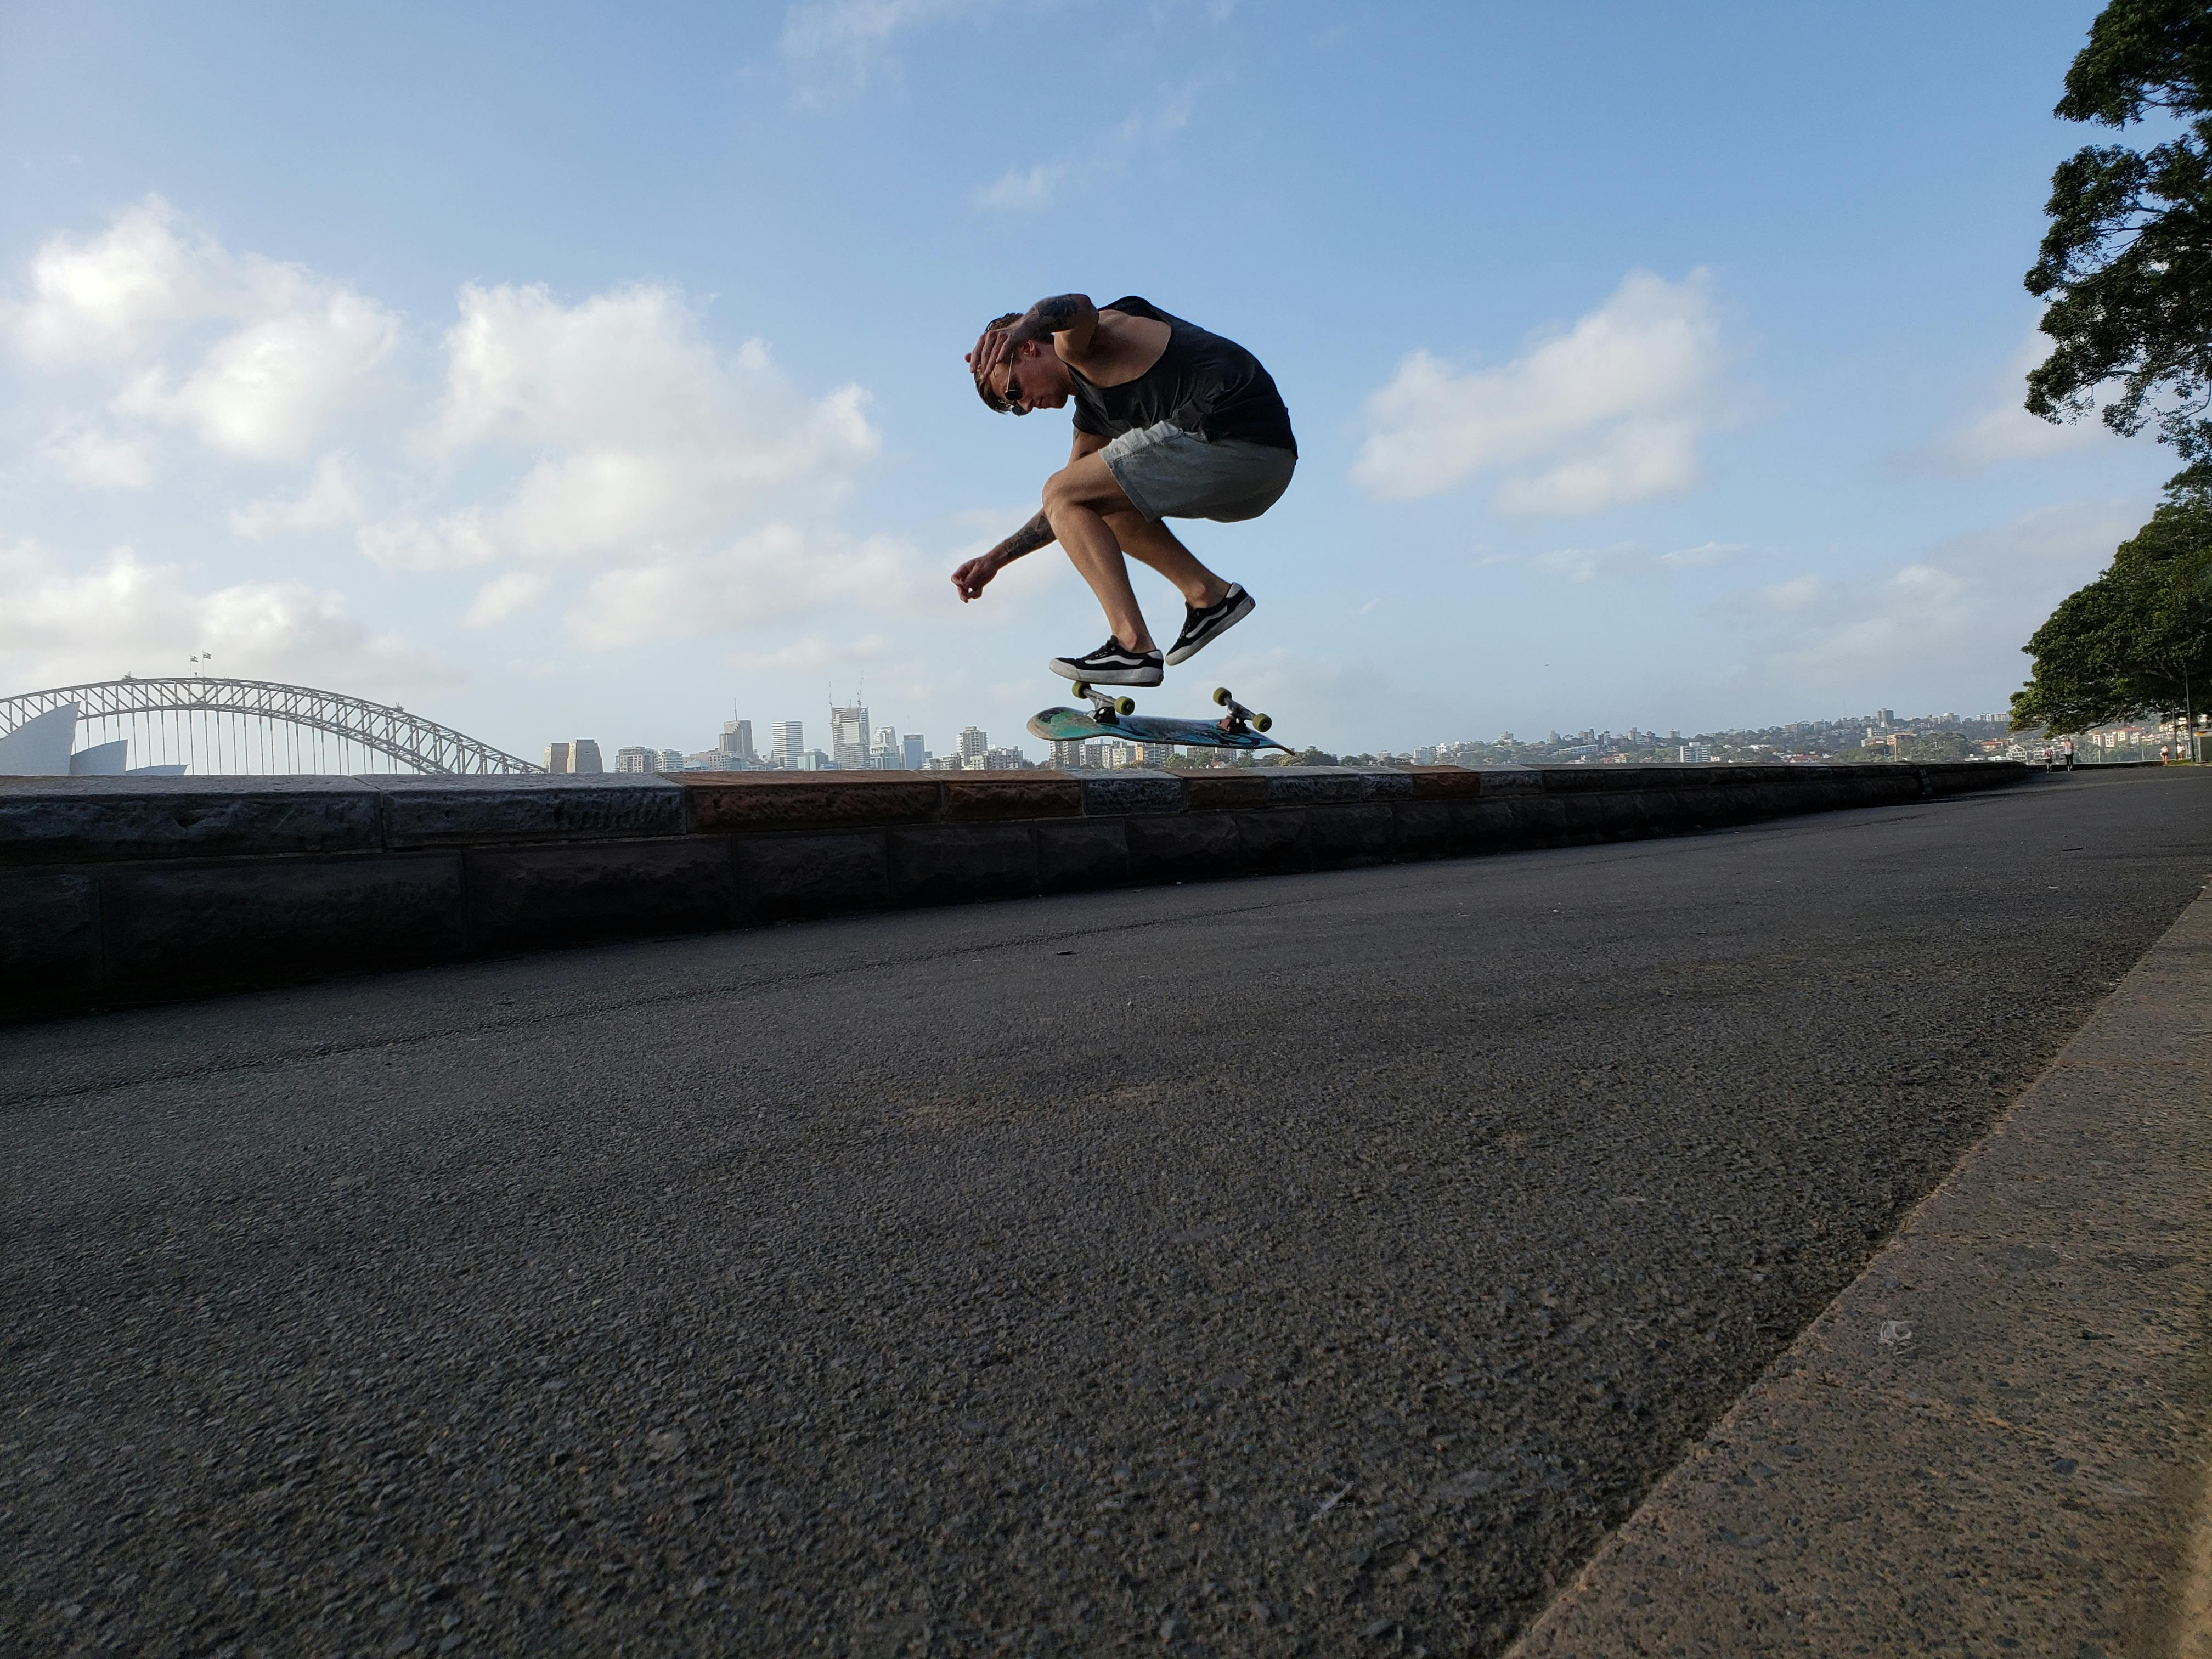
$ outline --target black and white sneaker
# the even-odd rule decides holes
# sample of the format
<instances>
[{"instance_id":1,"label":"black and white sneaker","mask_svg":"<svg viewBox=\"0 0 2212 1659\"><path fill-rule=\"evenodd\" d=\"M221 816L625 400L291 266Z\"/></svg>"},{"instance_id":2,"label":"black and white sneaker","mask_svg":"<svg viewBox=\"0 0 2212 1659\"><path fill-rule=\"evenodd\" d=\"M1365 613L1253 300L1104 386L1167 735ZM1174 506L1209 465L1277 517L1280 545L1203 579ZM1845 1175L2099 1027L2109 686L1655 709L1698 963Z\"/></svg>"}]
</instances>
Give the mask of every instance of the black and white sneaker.
<instances>
[{"instance_id":1,"label":"black and white sneaker","mask_svg":"<svg viewBox=\"0 0 2212 1659\"><path fill-rule=\"evenodd\" d=\"M1122 647L1111 636L1102 647L1085 655L1052 659L1048 665L1052 672L1069 679L1107 684L1153 686L1162 684L1164 674L1161 653L1157 651L1136 651Z\"/></svg>"},{"instance_id":2,"label":"black and white sneaker","mask_svg":"<svg viewBox=\"0 0 2212 1659\"><path fill-rule=\"evenodd\" d=\"M1168 665L1179 665L1197 653L1218 635L1250 614L1256 603L1240 585L1231 584L1224 596L1212 605L1203 609L1187 608L1186 621L1174 647L1166 653L1164 660Z\"/></svg>"}]
</instances>

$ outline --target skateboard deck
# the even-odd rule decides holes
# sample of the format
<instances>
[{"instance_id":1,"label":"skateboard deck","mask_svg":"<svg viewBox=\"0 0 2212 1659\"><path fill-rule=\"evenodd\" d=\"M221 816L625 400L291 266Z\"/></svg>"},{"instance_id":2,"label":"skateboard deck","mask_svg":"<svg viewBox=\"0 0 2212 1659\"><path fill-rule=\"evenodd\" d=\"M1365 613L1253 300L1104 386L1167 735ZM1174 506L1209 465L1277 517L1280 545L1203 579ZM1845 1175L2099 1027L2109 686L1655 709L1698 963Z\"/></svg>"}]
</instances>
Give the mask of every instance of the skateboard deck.
<instances>
[{"instance_id":1,"label":"skateboard deck","mask_svg":"<svg viewBox=\"0 0 2212 1659\"><path fill-rule=\"evenodd\" d=\"M1267 748L1292 752L1264 734L1272 723L1265 714L1256 714L1237 702L1225 688L1216 690L1213 701L1230 713L1219 720L1142 715L1133 713L1133 700L1076 681L1070 690L1091 702L1090 711L1063 706L1043 709L1026 723L1030 734L1050 742L1103 738L1137 743L1252 750Z\"/></svg>"},{"instance_id":2,"label":"skateboard deck","mask_svg":"<svg viewBox=\"0 0 2212 1659\"><path fill-rule=\"evenodd\" d=\"M1283 745L1255 731L1225 732L1218 722L1204 720L1130 714L1103 720L1089 712L1063 706L1042 710L1026 723L1030 733L1042 740L1055 741L1100 738L1137 743L1244 750L1286 749Z\"/></svg>"}]
</instances>

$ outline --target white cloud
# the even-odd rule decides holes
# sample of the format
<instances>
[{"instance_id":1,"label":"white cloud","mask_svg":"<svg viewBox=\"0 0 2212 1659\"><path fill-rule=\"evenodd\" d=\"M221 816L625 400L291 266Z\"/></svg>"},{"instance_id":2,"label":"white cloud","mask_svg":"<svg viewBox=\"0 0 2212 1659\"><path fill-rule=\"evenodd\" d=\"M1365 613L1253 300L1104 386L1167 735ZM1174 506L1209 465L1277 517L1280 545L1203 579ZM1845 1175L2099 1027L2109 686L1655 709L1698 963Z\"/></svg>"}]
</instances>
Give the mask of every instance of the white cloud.
<instances>
[{"instance_id":1,"label":"white cloud","mask_svg":"<svg viewBox=\"0 0 2212 1659\"><path fill-rule=\"evenodd\" d=\"M1728 562L1747 550L1741 544L1709 542L1697 546L1655 554L1646 553L1634 542L1621 542L1600 549L1565 548L1534 556L1528 562L1534 567L1583 583L1601 576L1613 577L1668 574L1686 569L1705 568Z\"/></svg>"},{"instance_id":2,"label":"white cloud","mask_svg":"<svg viewBox=\"0 0 2212 1659\"><path fill-rule=\"evenodd\" d=\"M1138 152L1164 143L1188 125L1200 86L1195 81L1179 88L1151 109L1135 112L1107 134L1085 149L1075 161L1048 161L1010 168L992 183L975 189L973 200L978 210L995 211L1039 211L1054 205L1069 188L1123 172Z\"/></svg>"},{"instance_id":3,"label":"white cloud","mask_svg":"<svg viewBox=\"0 0 2212 1659\"><path fill-rule=\"evenodd\" d=\"M0 313L17 348L35 362L52 365L128 357L170 328L222 313L232 301L236 283L227 256L159 198L152 198L118 215L105 233L82 240L57 234L41 246L31 260L26 298L8 304Z\"/></svg>"},{"instance_id":4,"label":"white cloud","mask_svg":"<svg viewBox=\"0 0 2212 1659\"><path fill-rule=\"evenodd\" d=\"M830 641L811 635L765 653L733 653L726 659L731 666L757 672L815 676L836 668L881 659L889 648L889 642L879 634L872 633L856 639Z\"/></svg>"},{"instance_id":5,"label":"white cloud","mask_svg":"<svg viewBox=\"0 0 2212 1659\"><path fill-rule=\"evenodd\" d=\"M296 264L228 250L159 200L149 200L94 237L52 239L35 257L0 327L42 367L86 366L111 382L100 412L63 415L33 460L87 488L143 488L153 480L162 426L190 434L217 457L258 464L316 462L226 502L230 531L248 541L352 528L361 553L391 571L484 573L463 618L472 628L493 627L552 592L556 565L576 570L571 637L595 647L793 617L811 606L903 605L914 592L905 544L850 536L836 525L842 501L881 445L861 386L802 391L757 338L727 349L708 337L700 311L676 288L648 283L560 303L541 285L467 285L442 340L442 385L422 392L411 431L397 398L410 364L404 319L374 301ZM343 423L349 447L333 453L324 439ZM117 580L149 568L125 559Z\"/></svg>"},{"instance_id":6,"label":"white cloud","mask_svg":"<svg viewBox=\"0 0 2212 1659\"><path fill-rule=\"evenodd\" d=\"M992 185L977 189L975 201L978 207L996 210L1037 210L1051 206L1057 198L1059 189L1068 171L1065 164L1041 163L1025 169L1012 168Z\"/></svg>"},{"instance_id":7,"label":"white cloud","mask_svg":"<svg viewBox=\"0 0 2212 1659\"><path fill-rule=\"evenodd\" d=\"M708 551L653 561L600 574L566 617L570 639L588 648L604 648L761 626L830 605L845 611L903 607L933 592L934 567L926 569L914 548L889 538L855 538L834 532L811 532L779 522Z\"/></svg>"},{"instance_id":8,"label":"white cloud","mask_svg":"<svg viewBox=\"0 0 2212 1659\"><path fill-rule=\"evenodd\" d=\"M117 415L182 427L218 452L259 462L304 458L337 417L361 396L401 341L398 316L336 281L254 253L234 254L156 197L118 214L105 233L88 238L53 237L32 258L25 297L0 310L9 334L31 362L50 368L80 363L135 364L111 409Z\"/></svg>"},{"instance_id":9,"label":"white cloud","mask_svg":"<svg viewBox=\"0 0 2212 1659\"><path fill-rule=\"evenodd\" d=\"M1832 585L1818 574L1809 573L1784 582L1765 586L1757 590L1758 601L1771 610L1782 612L1801 611L1817 605L1830 592Z\"/></svg>"},{"instance_id":10,"label":"white cloud","mask_svg":"<svg viewBox=\"0 0 2212 1659\"><path fill-rule=\"evenodd\" d=\"M1634 544L1625 542L1598 549L1568 548L1552 550L1533 556L1528 562L1535 568L1579 582L1589 582L1601 574L1620 574L1641 562Z\"/></svg>"},{"instance_id":11,"label":"white cloud","mask_svg":"<svg viewBox=\"0 0 2212 1659\"><path fill-rule=\"evenodd\" d=\"M279 535L331 531L357 523L366 515L362 491L349 459L340 453L323 457L306 489L295 494L267 496L234 509L228 517L233 532L252 541Z\"/></svg>"},{"instance_id":12,"label":"white cloud","mask_svg":"<svg viewBox=\"0 0 2212 1659\"><path fill-rule=\"evenodd\" d=\"M482 513L472 506L428 521L420 518L409 517L363 525L356 533L357 546L372 562L387 568L422 572L468 568L495 562L502 556L484 529Z\"/></svg>"},{"instance_id":13,"label":"white cloud","mask_svg":"<svg viewBox=\"0 0 2212 1659\"><path fill-rule=\"evenodd\" d=\"M893 39L903 31L945 18L979 13L992 9L993 0L803 0L787 9L781 47L794 82L794 99L802 105L821 106L860 92L872 76L890 66L889 48Z\"/></svg>"},{"instance_id":14,"label":"white cloud","mask_svg":"<svg viewBox=\"0 0 2212 1659\"><path fill-rule=\"evenodd\" d=\"M2032 415L2024 408L2027 374L2043 362L2055 343L2038 328L2031 329L2012 354L1991 392L1991 402L1926 447L1919 459L1946 472L1974 473L2011 461L2039 458L2112 440L2112 434L2094 416L2057 424Z\"/></svg>"},{"instance_id":15,"label":"white cloud","mask_svg":"<svg viewBox=\"0 0 2212 1659\"><path fill-rule=\"evenodd\" d=\"M501 574L483 584L464 616L464 624L474 629L493 626L530 605L543 595L549 585L546 577L536 572L513 571Z\"/></svg>"},{"instance_id":16,"label":"white cloud","mask_svg":"<svg viewBox=\"0 0 2212 1659\"><path fill-rule=\"evenodd\" d=\"M210 447L246 460L276 461L303 459L398 347L402 334L398 317L349 290L306 280L283 299L284 309L231 333L216 343L184 381L172 391L164 373L153 371L127 387L113 405L118 411L184 426Z\"/></svg>"},{"instance_id":17,"label":"white cloud","mask_svg":"<svg viewBox=\"0 0 2212 1659\"><path fill-rule=\"evenodd\" d=\"M1656 556L1656 562L1667 568L1688 568L1706 567L1728 562L1747 550L1744 544L1710 541L1691 547L1675 550Z\"/></svg>"},{"instance_id":18,"label":"white cloud","mask_svg":"<svg viewBox=\"0 0 2212 1659\"><path fill-rule=\"evenodd\" d=\"M553 567L580 568L585 586L566 615L570 640L593 650L785 621L814 606L903 605L915 588L905 544L853 538L833 526L838 504L881 442L857 386L811 396L799 390L757 339L726 353L708 339L695 311L675 289L643 284L562 305L542 287L465 287L447 337L444 392L413 444L418 460L440 476L467 477L474 500L425 483L410 507L360 526L359 548L388 569L429 571L508 565L488 576L463 617L469 627L494 627L551 592Z\"/></svg>"},{"instance_id":19,"label":"white cloud","mask_svg":"<svg viewBox=\"0 0 2212 1659\"><path fill-rule=\"evenodd\" d=\"M23 687L179 671L190 654L211 648L224 673L363 691L452 684L457 678L450 669L392 637L374 635L348 611L342 596L295 583L235 583L204 592L194 590L179 567L147 562L126 547L80 568L33 544L23 543L0 550L0 586L9 597L0 611L0 681Z\"/></svg>"},{"instance_id":20,"label":"white cloud","mask_svg":"<svg viewBox=\"0 0 2212 1659\"><path fill-rule=\"evenodd\" d=\"M1911 558L1867 577L1842 580L1814 571L1737 594L1728 606L1762 642L1751 674L1810 695L1815 690L1861 699L1870 687L1941 682L1962 696L1976 684L1994 698L2026 678L2020 647L2064 595L2095 576L2143 517L2139 503L2086 501L2041 508L1992 528L1947 538ZM1939 690L1936 707L1954 693ZM1900 689L1884 696L1903 700Z\"/></svg>"},{"instance_id":21,"label":"white cloud","mask_svg":"<svg viewBox=\"0 0 2212 1659\"><path fill-rule=\"evenodd\" d=\"M1514 513L1577 514L1689 489L1700 480L1698 440L1735 417L1733 401L1723 381L1727 359L1708 275L1700 270L1678 283L1635 270L1605 302L1565 331L1540 339L1503 368L1455 371L1424 349L1404 358L1394 380L1367 401L1369 434L1352 471L1372 495L1401 500L1442 492L1482 471L1501 474L1495 504Z\"/></svg>"},{"instance_id":22,"label":"white cloud","mask_svg":"<svg viewBox=\"0 0 2212 1659\"><path fill-rule=\"evenodd\" d=\"M501 507L451 518L428 531L405 523L373 528L363 543L380 562L418 566L504 556L523 560L623 559L708 541L784 511L817 511L834 501L879 447L861 388L848 386L813 399L798 392L757 340L726 356L715 350L675 289L644 285L561 307L541 288L464 289L461 320L448 332L447 392L425 440L434 455L448 461L480 452L514 453L529 461Z\"/></svg>"},{"instance_id":23,"label":"white cloud","mask_svg":"<svg viewBox=\"0 0 2212 1659\"><path fill-rule=\"evenodd\" d=\"M47 467L82 488L108 489L143 489L153 482L155 473L152 461L144 446L117 435L98 424L88 422L55 433L38 449L39 459Z\"/></svg>"}]
</instances>

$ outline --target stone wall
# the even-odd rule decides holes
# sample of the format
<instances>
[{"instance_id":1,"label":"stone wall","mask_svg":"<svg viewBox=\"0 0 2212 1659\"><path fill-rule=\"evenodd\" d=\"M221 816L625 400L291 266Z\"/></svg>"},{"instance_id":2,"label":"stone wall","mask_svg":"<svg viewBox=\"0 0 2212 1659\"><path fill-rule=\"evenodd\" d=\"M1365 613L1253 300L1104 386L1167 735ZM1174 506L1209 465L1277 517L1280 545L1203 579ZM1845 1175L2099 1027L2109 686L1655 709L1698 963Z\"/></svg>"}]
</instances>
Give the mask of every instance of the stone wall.
<instances>
[{"instance_id":1,"label":"stone wall","mask_svg":"<svg viewBox=\"0 0 2212 1659\"><path fill-rule=\"evenodd\" d=\"M1898 803L2021 781L2030 769L2011 762L1927 764L1500 768L1288 768L1191 774L685 774L670 777L0 778L0 1018L19 1018L618 938L677 934L898 907L1023 897L1126 885L1281 873L1677 834L1802 812Z\"/></svg>"}]
</instances>

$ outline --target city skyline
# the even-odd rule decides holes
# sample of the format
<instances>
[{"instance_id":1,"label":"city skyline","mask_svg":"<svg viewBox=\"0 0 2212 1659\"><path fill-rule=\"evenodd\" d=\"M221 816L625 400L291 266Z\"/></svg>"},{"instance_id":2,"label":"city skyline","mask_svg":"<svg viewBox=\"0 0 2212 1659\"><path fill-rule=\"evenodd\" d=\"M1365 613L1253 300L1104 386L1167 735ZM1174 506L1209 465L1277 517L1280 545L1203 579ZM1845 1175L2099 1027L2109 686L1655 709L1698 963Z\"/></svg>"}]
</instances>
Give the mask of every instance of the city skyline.
<instances>
[{"instance_id":1,"label":"city skyline","mask_svg":"<svg viewBox=\"0 0 2212 1659\"><path fill-rule=\"evenodd\" d=\"M1971 738L1975 746L1992 753L2019 746L2004 713L1938 711L1902 716L1884 704L1862 713L1811 717L1760 726L1717 726L1687 732L1681 726L1590 726L1568 731L1548 726L1542 738L1517 738L1509 729L1489 739L1462 737L1398 747L1380 744L1362 752L1379 759L1416 763L1495 764L1521 754L1549 761L1782 758L1810 759L1872 747L1896 752L1899 740L1932 732ZM943 757L927 749L925 735L877 726L866 756L856 765L803 742L804 720L773 722L777 744L765 758L750 750L751 721L734 716L723 723L723 742L715 749L684 753L675 749L624 744L617 753L644 763L617 770L659 771L734 769L924 770L943 763L1003 768L1038 765L1091 768L1165 764L1173 746L1103 738L990 745L988 732L970 724ZM866 715L866 706L831 703L832 714ZM799 762L791 765L785 746L787 733Z\"/></svg>"}]
</instances>

